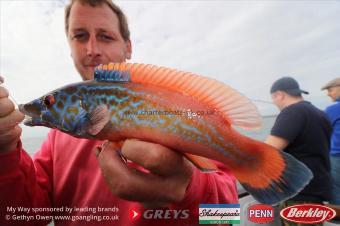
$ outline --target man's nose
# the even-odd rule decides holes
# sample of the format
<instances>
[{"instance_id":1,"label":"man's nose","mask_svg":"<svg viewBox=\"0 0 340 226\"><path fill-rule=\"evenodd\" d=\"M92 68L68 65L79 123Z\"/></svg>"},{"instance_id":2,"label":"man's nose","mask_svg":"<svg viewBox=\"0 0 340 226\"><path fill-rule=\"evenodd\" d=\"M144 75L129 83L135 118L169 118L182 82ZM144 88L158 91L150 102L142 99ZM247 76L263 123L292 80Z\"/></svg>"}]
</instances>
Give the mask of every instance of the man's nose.
<instances>
[{"instance_id":1,"label":"man's nose","mask_svg":"<svg viewBox=\"0 0 340 226\"><path fill-rule=\"evenodd\" d=\"M96 38L90 38L87 43L86 48L86 52L87 56L92 57L96 57L101 56L101 52L100 47L97 42Z\"/></svg>"}]
</instances>

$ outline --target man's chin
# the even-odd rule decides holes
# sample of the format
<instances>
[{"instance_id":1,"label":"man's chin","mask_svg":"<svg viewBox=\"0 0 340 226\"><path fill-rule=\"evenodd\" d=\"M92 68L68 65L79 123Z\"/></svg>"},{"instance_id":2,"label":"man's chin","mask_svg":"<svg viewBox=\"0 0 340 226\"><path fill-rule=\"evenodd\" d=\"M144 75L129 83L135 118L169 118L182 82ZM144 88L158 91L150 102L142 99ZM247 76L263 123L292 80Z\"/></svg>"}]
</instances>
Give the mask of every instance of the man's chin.
<instances>
[{"instance_id":1,"label":"man's chin","mask_svg":"<svg viewBox=\"0 0 340 226\"><path fill-rule=\"evenodd\" d=\"M92 80L94 76L94 68L96 67L86 67L86 70L81 73L81 76L83 80Z\"/></svg>"}]
</instances>

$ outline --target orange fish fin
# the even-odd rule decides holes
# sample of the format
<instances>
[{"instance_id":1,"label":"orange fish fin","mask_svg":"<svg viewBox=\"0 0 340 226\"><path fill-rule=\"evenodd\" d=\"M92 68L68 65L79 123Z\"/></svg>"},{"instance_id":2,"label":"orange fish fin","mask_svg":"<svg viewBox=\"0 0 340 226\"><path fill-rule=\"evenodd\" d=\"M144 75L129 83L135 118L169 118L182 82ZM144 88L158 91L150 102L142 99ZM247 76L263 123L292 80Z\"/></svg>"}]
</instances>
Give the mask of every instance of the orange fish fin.
<instances>
[{"instance_id":1,"label":"orange fish fin","mask_svg":"<svg viewBox=\"0 0 340 226\"><path fill-rule=\"evenodd\" d=\"M111 70L128 71L131 77L131 82L159 86L175 92L180 92L185 95L191 96L201 102L213 109L223 117L231 124L242 128L249 129L259 128L261 125L261 117L255 105L247 98L234 89L223 83L213 79L201 76L188 72L184 72L173 69L146 64L116 63L109 63L111 64L98 66L98 69L105 70Z\"/></svg>"},{"instance_id":2,"label":"orange fish fin","mask_svg":"<svg viewBox=\"0 0 340 226\"><path fill-rule=\"evenodd\" d=\"M201 171L205 173L209 173L216 172L219 170L217 166L209 159L204 157L199 156L187 153L184 153L185 157L192 163Z\"/></svg>"}]
</instances>

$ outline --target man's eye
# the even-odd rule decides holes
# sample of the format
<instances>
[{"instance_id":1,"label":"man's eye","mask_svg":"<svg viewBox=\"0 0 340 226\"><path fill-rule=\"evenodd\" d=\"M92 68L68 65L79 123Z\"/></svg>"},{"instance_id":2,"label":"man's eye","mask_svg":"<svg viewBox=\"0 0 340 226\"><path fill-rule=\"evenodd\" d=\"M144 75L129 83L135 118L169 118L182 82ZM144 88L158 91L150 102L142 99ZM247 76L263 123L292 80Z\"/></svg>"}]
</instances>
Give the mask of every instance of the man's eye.
<instances>
[{"instance_id":1,"label":"man's eye","mask_svg":"<svg viewBox=\"0 0 340 226\"><path fill-rule=\"evenodd\" d=\"M99 38L104 41L112 41L113 39L111 36L103 34L99 35Z\"/></svg>"},{"instance_id":2,"label":"man's eye","mask_svg":"<svg viewBox=\"0 0 340 226\"><path fill-rule=\"evenodd\" d=\"M72 39L81 40L85 40L87 37L88 36L84 33L78 33L80 34L76 34L72 36Z\"/></svg>"}]
</instances>

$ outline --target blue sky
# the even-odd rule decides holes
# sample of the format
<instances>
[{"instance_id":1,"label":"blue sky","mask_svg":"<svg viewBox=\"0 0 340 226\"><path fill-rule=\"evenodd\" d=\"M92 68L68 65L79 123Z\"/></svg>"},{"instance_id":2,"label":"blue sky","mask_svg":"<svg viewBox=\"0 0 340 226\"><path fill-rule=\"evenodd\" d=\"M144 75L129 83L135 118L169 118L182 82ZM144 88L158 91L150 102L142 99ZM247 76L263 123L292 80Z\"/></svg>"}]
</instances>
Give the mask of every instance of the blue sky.
<instances>
[{"instance_id":1,"label":"blue sky","mask_svg":"<svg viewBox=\"0 0 340 226\"><path fill-rule=\"evenodd\" d=\"M319 88L333 78L340 76L340 1L117 1L128 16L132 35L133 51L132 62L150 63L193 72L217 79L235 88L251 99L270 101L269 90L272 83L282 76L294 76L300 83L302 88L311 93L305 98L321 108L331 103L329 99ZM60 86L81 80L73 66L64 31L64 1L43 0L9 1L0 0L1 27L0 36L0 73L6 80L5 84L18 103L24 103L44 94ZM274 114L278 112L274 105L255 102L263 115Z\"/></svg>"}]
</instances>

